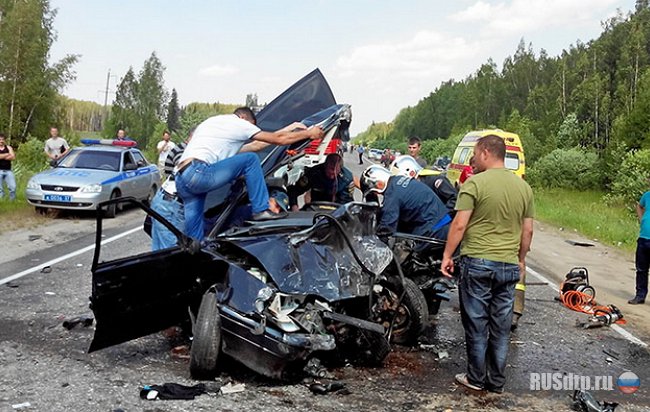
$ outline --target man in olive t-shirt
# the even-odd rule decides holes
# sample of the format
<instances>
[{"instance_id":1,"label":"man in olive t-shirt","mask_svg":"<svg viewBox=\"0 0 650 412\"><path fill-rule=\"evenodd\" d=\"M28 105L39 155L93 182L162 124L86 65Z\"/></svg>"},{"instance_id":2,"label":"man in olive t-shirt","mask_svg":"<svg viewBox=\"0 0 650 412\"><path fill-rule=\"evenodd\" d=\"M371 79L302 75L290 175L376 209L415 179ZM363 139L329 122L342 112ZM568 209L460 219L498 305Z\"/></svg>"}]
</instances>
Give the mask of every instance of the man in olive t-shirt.
<instances>
[{"instance_id":1,"label":"man in olive t-shirt","mask_svg":"<svg viewBox=\"0 0 650 412\"><path fill-rule=\"evenodd\" d=\"M442 263L442 273L448 276L455 270L452 255L462 240L459 283L462 322L465 330L468 361L467 373L456 375L456 382L473 389L502 393L505 382L505 370L513 308L515 286L525 272L525 257L532 241L534 208L532 190L526 182L504 167L505 144L502 138L489 134L478 141L474 150L474 157L478 173L464 183L458 196L456 207L457 212L450 229Z\"/></svg>"}]
</instances>

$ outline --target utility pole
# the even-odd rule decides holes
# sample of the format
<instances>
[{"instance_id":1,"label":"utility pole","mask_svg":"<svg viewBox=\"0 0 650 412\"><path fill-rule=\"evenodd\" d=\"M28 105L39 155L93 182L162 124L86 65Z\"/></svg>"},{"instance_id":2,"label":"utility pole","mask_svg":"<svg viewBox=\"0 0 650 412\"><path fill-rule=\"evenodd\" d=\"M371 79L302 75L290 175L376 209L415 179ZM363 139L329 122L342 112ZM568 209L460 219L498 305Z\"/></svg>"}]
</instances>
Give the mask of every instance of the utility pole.
<instances>
[{"instance_id":1,"label":"utility pole","mask_svg":"<svg viewBox=\"0 0 650 412\"><path fill-rule=\"evenodd\" d=\"M107 107L107 103L109 90L110 72L110 67L108 70L106 85L105 93L104 106L104 118L102 123L102 127L103 129L105 123L108 119Z\"/></svg>"}]
</instances>

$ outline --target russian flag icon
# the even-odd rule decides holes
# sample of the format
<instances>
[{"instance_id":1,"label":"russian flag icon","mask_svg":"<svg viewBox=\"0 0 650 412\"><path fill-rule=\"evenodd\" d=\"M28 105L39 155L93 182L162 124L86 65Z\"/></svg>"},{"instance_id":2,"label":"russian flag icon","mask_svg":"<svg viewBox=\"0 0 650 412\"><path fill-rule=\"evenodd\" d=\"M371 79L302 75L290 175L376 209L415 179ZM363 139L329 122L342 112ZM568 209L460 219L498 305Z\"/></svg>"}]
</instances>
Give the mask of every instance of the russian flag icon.
<instances>
[{"instance_id":1,"label":"russian flag icon","mask_svg":"<svg viewBox=\"0 0 650 412\"><path fill-rule=\"evenodd\" d=\"M640 380L638 376L632 372L628 371L621 374L617 379L616 383L620 391L627 394L631 394L635 392L639 389L640 384Z\"/></svg>"}]
</instances>

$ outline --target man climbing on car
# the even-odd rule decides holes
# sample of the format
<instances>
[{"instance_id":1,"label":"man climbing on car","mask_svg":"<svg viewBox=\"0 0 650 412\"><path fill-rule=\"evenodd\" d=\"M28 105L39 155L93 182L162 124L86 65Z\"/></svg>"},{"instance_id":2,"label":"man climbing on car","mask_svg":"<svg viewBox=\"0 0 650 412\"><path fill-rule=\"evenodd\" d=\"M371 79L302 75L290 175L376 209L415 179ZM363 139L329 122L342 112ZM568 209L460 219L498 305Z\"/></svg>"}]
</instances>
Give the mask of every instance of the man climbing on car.
<instances>
[{"instance_id":1,"label":"man climbing on car","mask_svg":"<svg viewBox=\"0 0 650 412\"><path fill-rule=\"evenodd\" d=\"M192 138L181 158L176 173L176 186L185 206L185 234L199 240L204 236L203 217L206 194L223 186L242 176L245 177L248 194L252 204L253 220L264 220L281 218L283 214L270 211L269 196L258 156L253 153L238 153L249 139L254 141L246 145L248 151L260 150L270 144L286 145L305 139L321 139L324 134L320 127L307 128L302 124L297 122L275 132L266 132L257 127L255 114L249 107L242 107L235 110L234 114L213 116L198 125Z\"/></svg>"}]
</instances>

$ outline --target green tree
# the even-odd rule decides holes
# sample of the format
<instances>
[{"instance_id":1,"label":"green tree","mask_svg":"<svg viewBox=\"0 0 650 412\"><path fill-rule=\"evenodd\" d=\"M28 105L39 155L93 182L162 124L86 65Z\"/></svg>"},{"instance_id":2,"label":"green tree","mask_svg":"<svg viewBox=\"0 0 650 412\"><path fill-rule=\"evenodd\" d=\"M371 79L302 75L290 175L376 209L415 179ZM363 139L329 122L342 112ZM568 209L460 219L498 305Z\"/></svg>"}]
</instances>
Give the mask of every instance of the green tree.
<instances>
[{"instance_id":1,"label":"green tree","mask_svg":"<svg viewBox=\"0 0 650 412\"><path fill-rule=\"evenodd\" d=\"M57 93L75 77L71 69L78 59L78 55L69 55L49 66L48 61L50 48L57 36L53 28L55 13L51 8L48 0L17 1L3 0L0 4L0 13L2 20L0 27L0 59L3 63L0 67L0 128L5 131L9 139L14 139L14 144L23 142L29 134L45 134L50 122L52 123Z\"/></svg>"},{"instance_id":2,"label":"green tree","mask_svg":"<svg viewBox=\"0 0 650 412\"><path fill-rule=\"evenodd\" d=\"M178 102L178 96L175 87L172 91L170 100L168 105L167 112L167 127L170 131L175 132L179 131L181 127L180 120L180 108Z\"/></svg>"}]
</instances>

